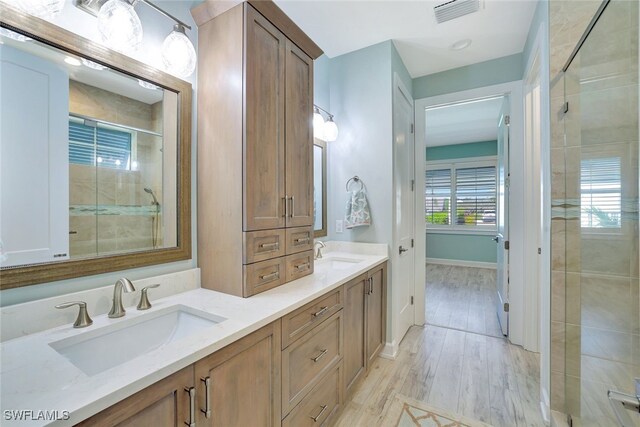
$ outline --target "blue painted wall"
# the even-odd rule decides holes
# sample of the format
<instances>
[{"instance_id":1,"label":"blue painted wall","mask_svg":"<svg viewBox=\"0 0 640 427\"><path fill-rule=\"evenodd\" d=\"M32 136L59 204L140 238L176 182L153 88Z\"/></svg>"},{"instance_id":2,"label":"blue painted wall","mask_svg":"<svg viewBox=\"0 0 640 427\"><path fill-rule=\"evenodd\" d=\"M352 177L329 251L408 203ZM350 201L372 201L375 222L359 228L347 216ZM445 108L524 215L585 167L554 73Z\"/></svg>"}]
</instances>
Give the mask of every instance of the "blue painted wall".
<instances>
[{"instance_id":1,"label":"blue painted wall","mask_svg":"<svg viewBox=\"0 0 640 427\"><path fill-rule=\"evenodd\" d=\"M496 263L497 258L496 243L492 240L493 235L435 233L427 231L426 242L426 258ZM471 143L426 148L426 157L428 161L439 160L456 160L466 158L497 155L497 141L483 141Z\"/></svg>"},{"instance_id":2,"label":"blue painted wall","mask_svg":"<svg viewBox=\"0 0 640 427\"><path fill-rule=\"evenodd\" d=\"M414 99L418 99L498 84L513 81L521 80L523 75L523 53L516 54L458 68L424 76L413 79L413 93Z\"/></svg>"}]
</instances>

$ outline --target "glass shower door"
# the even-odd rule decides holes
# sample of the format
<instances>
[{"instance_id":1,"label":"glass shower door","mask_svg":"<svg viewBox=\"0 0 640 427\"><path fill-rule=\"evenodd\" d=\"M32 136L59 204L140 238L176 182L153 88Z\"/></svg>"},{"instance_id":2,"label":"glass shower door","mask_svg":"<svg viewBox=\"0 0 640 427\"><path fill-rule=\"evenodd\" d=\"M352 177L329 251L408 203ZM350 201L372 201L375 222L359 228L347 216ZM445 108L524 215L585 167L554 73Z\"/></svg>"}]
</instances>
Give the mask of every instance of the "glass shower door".
<instances>
[{"instance_id":1,"label":"glass shower door","mask_svg":"<svg viewBox=\"0 0 640 427\"><path fill-rule=\"evenodd\" d=\"M640 377L640 351L638 219L638 190L639 184L638 161L638 1L612 0L605 8L565 73L565 99L569 108L564 118L565 132L565 192L567 200L565 255L565 407L575 426L613 426L622 425L608 396L609 391L623 393L634 399L636 395L636 378ZM640 427L640 414L622 408L627 424Z\"/></svg>"}]
</instances>

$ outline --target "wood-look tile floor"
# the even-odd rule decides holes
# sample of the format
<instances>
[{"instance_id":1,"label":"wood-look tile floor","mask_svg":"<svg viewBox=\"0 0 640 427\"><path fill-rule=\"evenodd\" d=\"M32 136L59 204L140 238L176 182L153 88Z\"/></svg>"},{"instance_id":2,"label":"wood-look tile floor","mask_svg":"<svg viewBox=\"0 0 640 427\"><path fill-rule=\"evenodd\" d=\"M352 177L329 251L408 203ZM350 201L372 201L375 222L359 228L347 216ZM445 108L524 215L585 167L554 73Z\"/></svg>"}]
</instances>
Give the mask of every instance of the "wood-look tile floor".
<instances>
[{"instance_id":1,"label":"wood-look tile floor","mask_svg":"<svg viewBox=\"0 0 640 427\"><path fill-rule=\"evenodd\" d=\"M401 343L396 360L377 358L366 377L360 382L336 423L339 427L396 425L393 420L385 422L385 415L396 393L498 427L531 426L540 427L544 425L539 409L539 364L537 354L526 351L520 347L509 344L505 339L428 325L424 327L415 326L411 328Z\"/></svg>"},{"instance_id":2,"label":"wood-look tile floor","mask_svg":"<svg viewBox=\"0 0 640 427\"><path fill-rule=\"evenodd\" d=\"M498 321L496 311L496 270L490 269L427 264L426 271L426 290L425 294L426 312L426 322L429 324L498 337L503 337Z\"/></svg>"}]
</instances>

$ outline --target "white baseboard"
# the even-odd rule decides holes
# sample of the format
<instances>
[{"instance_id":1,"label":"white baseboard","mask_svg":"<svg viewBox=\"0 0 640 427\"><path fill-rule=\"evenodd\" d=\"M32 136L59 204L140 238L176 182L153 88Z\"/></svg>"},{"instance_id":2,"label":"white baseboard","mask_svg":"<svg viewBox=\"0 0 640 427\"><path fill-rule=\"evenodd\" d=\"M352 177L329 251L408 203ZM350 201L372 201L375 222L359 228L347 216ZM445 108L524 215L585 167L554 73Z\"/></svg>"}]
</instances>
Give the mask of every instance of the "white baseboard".
<instances>
[{"instance_id":1,"label":"white baseboard","mask_svg":"<svg viewBox=\"0 0 640 427\"><path fill-rule=\"evenodd\" d=\"M391 360L396 360L399 349L399 344L394 341L390 343L388 342L387 342L382 350L379 354L380 357Z\"/></svg>"},{"instance_id":2,"label":"white baseboard","mask_svg":"<svg viewBox=\"0 0 640 427\"><path fill-rule=\"evenodd\" d=\"M492 269L496 269L496 263L486 262L473 261L461 260L443 259L435 258L426 258L426 264L437 264L455 266L468 267L483 268Z\"/></svg>"}]
</instances>

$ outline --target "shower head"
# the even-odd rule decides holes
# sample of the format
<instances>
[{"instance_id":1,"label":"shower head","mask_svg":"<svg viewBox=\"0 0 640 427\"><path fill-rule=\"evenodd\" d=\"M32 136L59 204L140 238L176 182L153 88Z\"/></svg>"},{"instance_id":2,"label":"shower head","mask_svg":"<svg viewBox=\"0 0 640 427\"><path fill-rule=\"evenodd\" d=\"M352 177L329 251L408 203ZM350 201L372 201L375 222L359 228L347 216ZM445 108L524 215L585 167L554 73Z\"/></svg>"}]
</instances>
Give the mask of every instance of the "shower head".
<instances>
[{"instance_id":1,"label":"shower head","mask_svg":"<svg viewBox=\"0 0 640 427\"><path fill-rule=\"evenodd\" d=\"M153 199L153 203L151 204L159 206L159 202L158 202L156 197L152 189L148 187L145 187L144 190L147 193L151 195Z\"/></svg>"}]
</instances>

